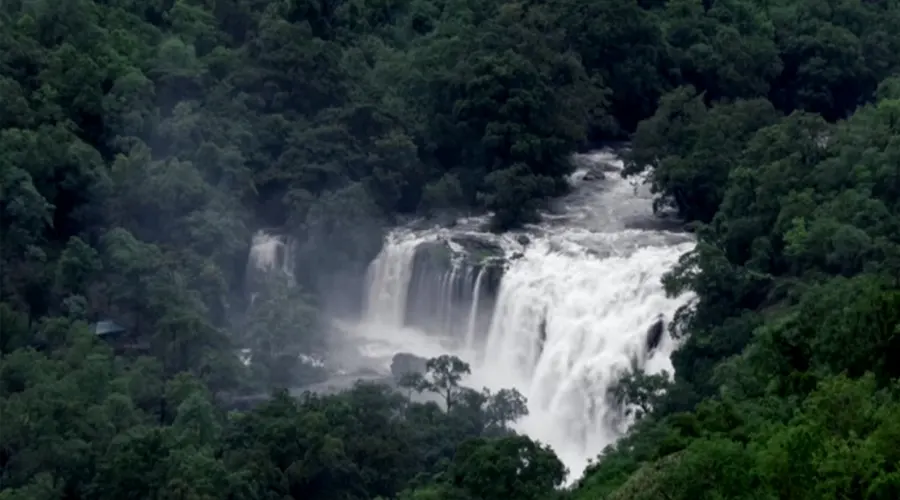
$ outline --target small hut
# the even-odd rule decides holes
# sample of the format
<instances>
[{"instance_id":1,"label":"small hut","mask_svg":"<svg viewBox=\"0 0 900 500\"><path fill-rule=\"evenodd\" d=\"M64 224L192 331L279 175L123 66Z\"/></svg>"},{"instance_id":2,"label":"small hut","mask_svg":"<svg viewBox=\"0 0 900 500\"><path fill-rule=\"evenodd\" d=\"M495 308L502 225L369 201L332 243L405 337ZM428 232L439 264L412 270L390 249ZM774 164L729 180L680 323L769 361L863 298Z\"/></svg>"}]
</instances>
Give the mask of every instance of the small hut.
<instances>
[{"instance_id":1,"label":"small hut","mask_svg":"<svg viewBox=\"0 0 900 500\"><path fill-rule=\"evenodd\" d=\"M126 328L111 320L101 320L91 325L91 329L97 336L106 340L110 339L121 338L126 331Z\"/></svg>"},{"instance_id":2,"label":"small hut","mask_svg":"<svg viewBox=\"0 0 900 500\"><path fill-rule=\"evenodd\" d=\"M143 353L149 349L145 342L139 342L131 335L127 328L119 324L112 320L107 319L98 321L90 326L94 334L111 345L118 353L130 352Z\"/></svg>"}]
</instances>

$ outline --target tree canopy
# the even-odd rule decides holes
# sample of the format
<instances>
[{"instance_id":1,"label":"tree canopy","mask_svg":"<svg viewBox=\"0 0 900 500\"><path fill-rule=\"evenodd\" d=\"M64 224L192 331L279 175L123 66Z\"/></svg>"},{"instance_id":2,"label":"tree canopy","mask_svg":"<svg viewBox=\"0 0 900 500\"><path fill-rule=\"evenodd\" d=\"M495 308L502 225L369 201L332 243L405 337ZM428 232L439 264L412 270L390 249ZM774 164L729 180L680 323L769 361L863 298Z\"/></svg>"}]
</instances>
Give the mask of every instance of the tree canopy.
<instances>
[{"instance_id":1,"label":"tree canopy","mask_svg":"<svg viewBox=\"0 0 900 500\"><path fill-rule=\"evenodd\" d=\"M856 0L132 0L5 0L0 12L0 499L368 499L441 500L536 499L891 499L900 497L900 88L900 7L896 2ZM439 356L408 388L435 393L442 403L421 403L388 387L364 383L338 395L289 395L284 389L320 375L298 359L322 348L322 314L379 250L384 229L407 217L491 211L496 231L531 222L548 200L566 192L570 153L607 141L631 139L626 174L647 174L659 209L674 209L694 230L699 243L665 279L669 292L692 290L698 299L682 310L671 329L680 339L673 382L637 373L626 376L614 397L639 419L627 436L605 451L572 488L561 489L566 471L551 449L509 429L527 405L514 389L487 394L465 386L464 360ZM292 235L295 275L289 283L275 271L251 284L245 269L252 236L261 227ZM273 389L274 397L250 410L233 411L235 399ZM115 321L115 333L96 331L97 321Z\"/></svg>"}]
</instances>

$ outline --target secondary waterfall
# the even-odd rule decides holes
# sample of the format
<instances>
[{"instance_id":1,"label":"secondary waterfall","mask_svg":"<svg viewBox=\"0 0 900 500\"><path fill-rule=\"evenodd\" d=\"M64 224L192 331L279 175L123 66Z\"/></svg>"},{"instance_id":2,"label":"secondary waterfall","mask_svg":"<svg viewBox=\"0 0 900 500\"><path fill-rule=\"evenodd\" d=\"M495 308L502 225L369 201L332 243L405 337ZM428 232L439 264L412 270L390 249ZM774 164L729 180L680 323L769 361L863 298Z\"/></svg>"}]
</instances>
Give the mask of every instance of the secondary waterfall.
<instances>
[{"instance_id":1,"label":"secondary waterfall","mask_svg":"<svg viewBox=\"0 0 900 500\"><path fill-rule=\"evenodd\" d=\"M294 279L294 241L283 235L279 235L260 230L253 236L247 268L248 279L252 279L254 274L278 271L284 274L287 278Z\"/></svg>"},{"instance_id":2,"label":"secondary waterfall","mask_svg":"<svg viewBox=\"0 0 900 500\"><path fill-rule=\"evenodd\" d=\"M662 228L651 214L652 198L642 185L620 179L621 162L610 151L576 157L581 167L572 178L575 190L538 224L516 234L490 235L479 230L482 219L461 220L453 228L399 229L390 234L380 255L370 264L367 310L354 336L364 356L387 362L393 354L403 351L426 357L451 352L472 363L473 375L466 385L491 388L516 387L528 398L530 415L518 424L520 431L551 445L570 470L570 478L578 477L587 463L624 432L626 425L607 401L607 390L633 362L649 372L672 369L669 357L675 345L666 332L654 350L647 347L646 334L661 313L668 320L690 297L666 298L660 279L694 243L691 235Z\"/></svg>"},{"instance_id":3,"label":"secondary waterfall","mask_svg":"<svg viewBox=\"0 0 900 500\"><path fill-rule=\"evenodd\" d=\"M294 283L294 241L289 237L268 232L260 229L253 237L245 273L245 280L244 287L251 304L254 302L260 290L266 286L267 276L282 275L284 280L291 285Z\"/></svg>"}]
</instances>

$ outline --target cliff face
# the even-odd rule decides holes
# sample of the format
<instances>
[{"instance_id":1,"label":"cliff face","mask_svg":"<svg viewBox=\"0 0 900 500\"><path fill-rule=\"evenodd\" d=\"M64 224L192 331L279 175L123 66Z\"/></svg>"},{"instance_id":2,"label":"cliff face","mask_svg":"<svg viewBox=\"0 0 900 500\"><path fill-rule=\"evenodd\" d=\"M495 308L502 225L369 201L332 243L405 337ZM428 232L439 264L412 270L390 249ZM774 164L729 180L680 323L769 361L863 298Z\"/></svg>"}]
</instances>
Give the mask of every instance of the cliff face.
<instances>
[{"instance_id":1,"label":"cliff face","mask_svg":"<svg viewBox=\"0 0 900 500\"><path fill-rule=\"evenodd\" d=\"M405 316L406 324L434 333L450 336L465 336L471 326L481 330L486 329L504 270L504 250L494 243L469 235L455 235L449 238L421 243L416 250Z\"/></svg>"}]
</instances>

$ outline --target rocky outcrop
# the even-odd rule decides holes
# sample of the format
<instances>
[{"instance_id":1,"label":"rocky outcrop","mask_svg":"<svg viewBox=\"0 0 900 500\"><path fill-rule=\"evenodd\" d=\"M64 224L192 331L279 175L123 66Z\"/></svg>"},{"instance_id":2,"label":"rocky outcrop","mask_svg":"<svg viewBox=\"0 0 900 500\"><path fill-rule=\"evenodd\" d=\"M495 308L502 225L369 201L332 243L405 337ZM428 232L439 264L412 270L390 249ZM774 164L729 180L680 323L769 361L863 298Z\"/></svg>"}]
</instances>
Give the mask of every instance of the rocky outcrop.
<instances>
[{"instance_id":1,"label":"rocky outcrop","mask_svg":"<svg viewBox=\"0 0 900 500\"><path fill-rule=\"evenodd\" d=\"M606 178L606 174L600 170L593 170L585 173L585 174L581 179L586 182L590 182L599 180L603 180Z\"/></svg>"},{"instance_id":2,"label":"rocky outcrop","mask_svg":"<svg viewBox=\"0 0 900 500\"><path fill-rule=\"evenodd\" d=\"M421 243L416 250L415 265L427 265L431 267L446 270L451 268L454 262L464 264L475 267L489 264L495 261L502 261L504 257L504 250L498 244L471 234L464 233ZM521 236L527 240L527 236Z\"/></svg>"},{"instance_id":3,"label":"rocky outcrop","mask_svg":"<svg viewBox=\"0 0 900 500\"><path fill-rule=\"evenodd\" d=\"M505 271L506 261L501 259L496 259L485 262L483 265L486 275L484 280L485 294L490 298L494 298L499 290L501 281Z\"/></svg>"},{"instance_id":4,"label":"rocky outcrop","mask_svg":"<svg viewBox=\"0 0 900 500\"><path fill-rule=\"evenodd\" d=\"M474 264L480 264L487 260L498 259L502 259L504 255L503 249L497 244L483 237L471 234L462 233L451 237L450 241L458 245L463 248L463 255L466 260Z\"/></svg>"},{"instance_id":5,"label":"rocky outcrop","mask_svg":"<svg viewBox=\"0 0 900 500\"><path fill-rule=\"evenodd\" d=\"M505 254L504 249L498 244L476 234L466 233L460 233L421 243L416 249L415 264L428 266L445 270L450 268L454 262L475 266L487 265L496 261L503 261ZM518 240L524 246L530 242L527 235L519 235Z\"/></svg>"},{"instance_id":6,"label":"rocky outcrop","mask_svg":"<svg viewBox=\"0 0 900 500\"><path fill-rule=\"evenodd\" d=\"M428 264L437 267L445 268L449 266L453 258L453 251L445 240L426 241L417 246L414 265Z\"/></svg>"},{"instance_id":7,"label":"rocky outcrop","mask_svg":"<svg viewBox=\"0 0 900 500\"><path fill-rule=\"evenodd\" d=\"M600 181L604 180L610 175L619 175L621 171L621 167L610 161L604 161L593 155L577 155L573 158L574 166L578 169L584 169L584 173L579 180L586 182Z\"/></svg>"},{"instance_id":8,"label":"rocky outcrop","mask_svg":"<svg viewBox=\"0 0 900 500\"><path fill-rule=\"evenodd\" d=\"M428 331L449 335L464 334L469 324L472 308L477 304L479 311L491 308L505 268L504 249L488 237L470 233L459 233L444 236L421 244L417 247L413 262L412 275L409 286L405 317L406 324Z\"/></svg>"},{"instance_id":9,"label":"rocky outcrop","mask_svg":"<svg viewBox=\"0 0 900 500\"><path fill-rule=\"evenodd\" d=\"M629 229L664 231L676 233L685 232L689 232L690 229L684 220L670 213L660 212L659 213L630 218L624 221L624 226Z\"/></svg>"},{"instance_id":10,"label":"rocky outcrop","mask_svg":"<svg viewBox=\"0 0 900 500\"><path fill-rule=\"evenodd\" d=\"M661 314L657 320L648 330L646 336L646 349L648 353L657 348L662 338L665 328L665 321Z\"/></svg>"},{"instance_id":11,"label":"rocky outcrop","mask_svg":"<svg viewBox=\"0 0 900 500\"><path fill-rule=\"evenodd\" d=\"M419 373L424 374L427 369L427 359L408 353L401 352L394 355L391 365L391 372L395 380L399 380L405 375L411 373Z\"/></svg>"}]
</instances>

